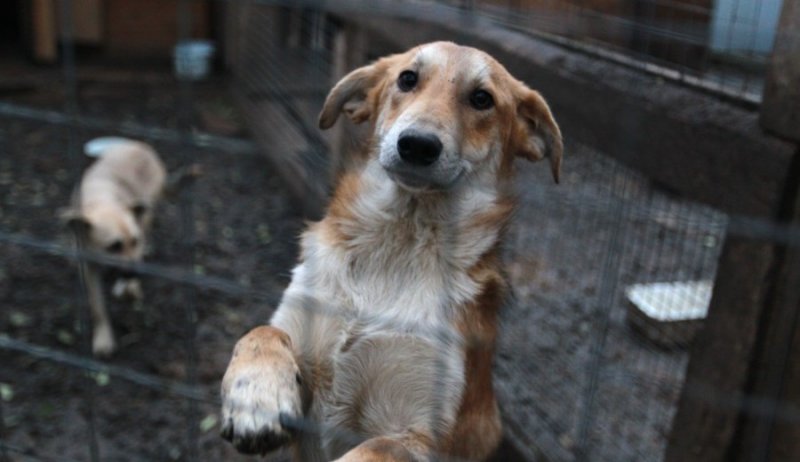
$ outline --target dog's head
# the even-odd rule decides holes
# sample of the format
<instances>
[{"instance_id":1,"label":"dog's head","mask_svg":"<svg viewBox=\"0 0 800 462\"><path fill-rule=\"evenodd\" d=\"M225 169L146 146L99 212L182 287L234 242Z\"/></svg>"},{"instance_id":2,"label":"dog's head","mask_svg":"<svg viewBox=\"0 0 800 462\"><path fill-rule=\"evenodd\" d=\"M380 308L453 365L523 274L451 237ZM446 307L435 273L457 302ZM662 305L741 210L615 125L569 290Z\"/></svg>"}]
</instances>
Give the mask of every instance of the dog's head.
<instances>
[{"instance_id":1,"label":"dog's head","mask_svg":"<svg viewBox=\"0 0 800 462\"><path fill-rule=\"evenodd\" d=\"M370 121L377 145L377 160L394 181L412 191L449 189L472 171L487 170L481 166L489 163L500 176L509 173L514 156L530 160L549 159L554 180L558 182L563 145L560 131L545 101L539 94L511 76L504 67L487 54L476 49L445 42L436 42L417 47L405 53L385 57L370 65L357 69L346 76L330 91L319 118L320 129L328 129L343 111L356 123Z\"/></svg>"},{"instance_id":2,"label":"dog's head","mask_svg":"<svg viewBox=\"0 0 800 462\"><path fill-rule=\"evenodd\" d=\"M114 205L98 204L84 210L68 209L61 213L61 217L72 230L81 236L86 245L93 251L106 253L125 260L136 261L141 260L144 250L143 234L137 220L138 207L133 207L129 210Z\"/></svg>"}]
</instances>

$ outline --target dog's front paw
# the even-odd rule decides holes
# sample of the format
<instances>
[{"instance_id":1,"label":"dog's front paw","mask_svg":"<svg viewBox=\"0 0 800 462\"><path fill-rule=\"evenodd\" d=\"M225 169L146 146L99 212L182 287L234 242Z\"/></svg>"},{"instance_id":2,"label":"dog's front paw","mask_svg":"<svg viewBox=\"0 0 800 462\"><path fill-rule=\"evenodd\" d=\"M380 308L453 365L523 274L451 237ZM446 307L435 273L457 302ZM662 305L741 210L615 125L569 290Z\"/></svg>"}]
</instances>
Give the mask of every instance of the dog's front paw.
<instances>
[{"instance_id":1,"label":"dog's front paw","mask_svg":"<svg viewBox=\"0 0 800 462\"><path fill-rule=\"evenodd\" d=\"M290 350L281 342L252 343L246 336L239 343L222 383L222 436L229 441L241 452L249 454L264 454L289 442L291 434L286 424L301 415L302 411L299 370Z\"/></svg>"},{"instance_id":2,"label":"dog's front paw","mask_svg":"<svg viewBox=\"0 0 800 462\"><path fill-rule=\"evenodd\" d=\"M301 414L300 391L294 373L270 368L265 370L249 371L239 374L228 383L228 388L223 385L222 428L222 436L229 441L241 452L251 454L262 454L286 444L290 439L289 430L282 424L288 420Z\"/></svg>"}]
</instances>

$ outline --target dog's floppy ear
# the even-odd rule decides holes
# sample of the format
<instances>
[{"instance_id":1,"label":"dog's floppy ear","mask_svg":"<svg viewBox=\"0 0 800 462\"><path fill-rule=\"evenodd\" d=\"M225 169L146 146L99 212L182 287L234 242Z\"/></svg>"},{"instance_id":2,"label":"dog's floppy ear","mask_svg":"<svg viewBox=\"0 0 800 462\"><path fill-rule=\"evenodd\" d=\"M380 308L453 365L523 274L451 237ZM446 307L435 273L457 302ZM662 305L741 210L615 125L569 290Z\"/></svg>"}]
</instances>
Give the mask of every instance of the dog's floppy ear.
<instances>
[{"instance_id":1,"label":"dog's floppy ear","mask_svg":"<svg viewBox=\"0 0 800 462\"><path fill-rule=\"evenodd\" d=\"M68 227L76 233L83 236L87 235L90 230L92 225L80 211L73 208L67 208L60 211L59 216L60 220Z\"/></svg>"},{"instance_id":2,"label":"dog's floppy ear","mask_svg":"<svg viewBox=\"0 0 800 462\"><path fill-rule=\"evenodd\" d=\"M560 175L560 168L563 151L563 143L560 130L546 102L538 92L521 85L520 92L518 96L517 119L517 137L515 145L515 154L532 161L540 160L546 156L549 160L554 181L558 184Z\"/></svg>"},{"instance_id":3,"label":"dog's floppy ear","mask_svg":"<svg viewBox=\"0 0 800 462\"><path fill-rule=\"evenodd\" d=\"M369 91L380 81L385 68L384 59L373 64L356 69L341 79L329 93L324 104L319 117L319 127L324 130L333 126L341 112L345 112L352 121L357 124L365 121L371 116L371 110L368 98Z\"/></svg>"}]
</instances>

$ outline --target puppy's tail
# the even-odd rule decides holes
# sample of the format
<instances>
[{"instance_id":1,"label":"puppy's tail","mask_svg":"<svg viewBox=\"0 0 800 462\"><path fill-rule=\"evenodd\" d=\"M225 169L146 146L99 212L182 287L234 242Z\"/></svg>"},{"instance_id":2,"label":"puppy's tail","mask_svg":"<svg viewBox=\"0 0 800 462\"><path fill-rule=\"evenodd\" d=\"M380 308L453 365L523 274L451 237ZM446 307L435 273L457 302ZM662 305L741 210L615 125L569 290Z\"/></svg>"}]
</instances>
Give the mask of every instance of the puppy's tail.
<instances>
[{"instance_id":1,"label":"puppy's tail","mask_svg":"<svg viewBox=\"0 0 800 462\"><path fill-rule=\"evenodd\" d=\"M84 152L87 156L95 158L100 157L110 148L119 145L137 143L137 141L122 137L107 136L109 137L103 137L95 138L84 144Z\"/></svg>"}]
</instances>

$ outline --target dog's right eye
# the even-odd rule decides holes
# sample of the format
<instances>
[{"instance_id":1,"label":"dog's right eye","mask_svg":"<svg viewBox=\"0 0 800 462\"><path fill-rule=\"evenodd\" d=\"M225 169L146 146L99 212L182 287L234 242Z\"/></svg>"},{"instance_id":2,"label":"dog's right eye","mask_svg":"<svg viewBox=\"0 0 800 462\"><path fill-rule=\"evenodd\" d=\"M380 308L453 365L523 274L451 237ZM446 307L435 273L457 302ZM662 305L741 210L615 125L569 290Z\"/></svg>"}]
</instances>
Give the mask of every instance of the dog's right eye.
<instances>
[{"instance_id":1,"label":"dog's right eye","mask_svg":"<svg viewBox=\"0 0 800 462\"><path fill-rule=\"evenodd\" d=\"M123 243L118 240L113 242L105 248L110 253L120 253L123 249Z\"/></svg>"},{"instance_id":2,"label":"dog's right eye","mask_svg":"<svg viewBox=\"0 0 800 462\"><path fill-rule=\"evenodd\" d=\"M397 83L400 90L404 92L407 92L413 89L417 84L418 80L418 76L416 72L406 70L399 75Z\"/></svg>"}]
</instances>

